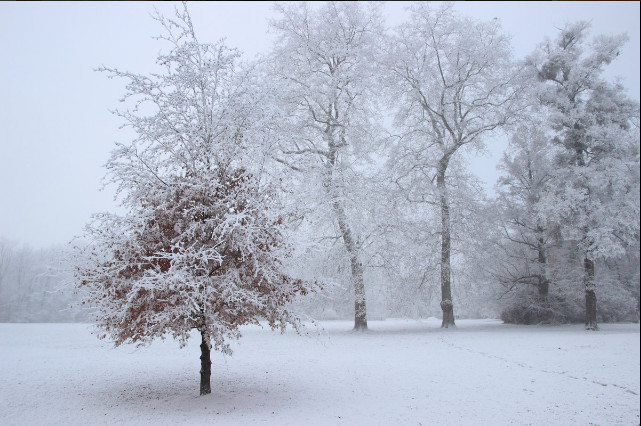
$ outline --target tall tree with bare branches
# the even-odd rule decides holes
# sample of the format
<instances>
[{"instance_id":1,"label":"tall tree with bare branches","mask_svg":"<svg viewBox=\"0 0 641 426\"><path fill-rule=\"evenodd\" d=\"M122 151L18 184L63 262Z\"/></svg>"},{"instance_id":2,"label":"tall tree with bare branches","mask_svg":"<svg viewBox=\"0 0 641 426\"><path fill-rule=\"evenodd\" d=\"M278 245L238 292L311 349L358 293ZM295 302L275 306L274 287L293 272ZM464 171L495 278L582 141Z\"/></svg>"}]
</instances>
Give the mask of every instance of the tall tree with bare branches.
<instances>
[{"instance_id":1,"label":"tall tree with bare branches","mask_svg":"<svg viewBox=\"0 0 641 426\"><path fill-rule=\"evenodd\" d=\"M278 39L271 53L269 64L275 102L287 118L280 124L281 134L278 144L278 159L299 173L298 179L305 183L305 191L317 199L316 203L335 223L349 261L354 297L354 330L367 330L367 314L362 252L362 239L355 218L359 209L354 197L364 181L362 165L366 163L368 155L375 151L377 142L376 123L378 116L375 107L375 60L382 23L378 5L347 2L329 2L319 6L304 3L279 5L280 18L271 23Z\"/></svg>"},{"instance_id":2,"label":"tall tree with bare branches","mask_svg":"<svg viewBox=\"0 0 641 426\"><path fill-rule=\"evenodd\" d=\"M443 313L442 327L455 326L451 284L451 237L452 233L449 167L453 158L465 146L480 147L485 137L515 121L520 111L520 74L512 59L509 38L502 33L498 21L482 22L459 16L451 3L436 8L424 2L411 5L411 16L409 22L399 27L389 43L386 62L390 70L393 102L397 108L396 123L403 133L398 143L406 155L399 156L403 161L396 168L400 170L397 181L402 189L404 179L419 180L425 188L430 188L431 194L440 211L440 262L441 306Z\"/></svg>"}]
</instances>

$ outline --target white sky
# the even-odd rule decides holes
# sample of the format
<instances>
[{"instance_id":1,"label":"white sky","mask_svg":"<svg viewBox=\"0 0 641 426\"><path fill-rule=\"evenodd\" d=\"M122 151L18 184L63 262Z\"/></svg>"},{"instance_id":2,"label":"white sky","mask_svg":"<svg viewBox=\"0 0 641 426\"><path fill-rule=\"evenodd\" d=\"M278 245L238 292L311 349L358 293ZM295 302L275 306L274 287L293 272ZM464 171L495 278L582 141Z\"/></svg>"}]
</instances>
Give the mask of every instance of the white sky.
<instances>
[{"instance_id":1,"label":"white sky","mask_svg":"<svg viewBox=\"0 0 641 426\"><path fill-rule=\"evenodd\" d=\"M162 33L159 25L149 17L154 5L166 15L171 15L172 3L120 2L98 2L32 3L0 2L0 200L0 236L37 247L64 243L80 233L92 213L116 209L112 187L100 192L105 163L115 141L127 142L127 133L117 129L121 122L107 111L118 107L118 100L124 92L122 82L107 79L105 75L92 71L102 64L142 73L153 69L157 53L165 46L151 37ZM639 2L461 2L456 5L464 14L483 20L499 18L506 32L511 33L517 58L530 53L545 36L554 37L557 29L567 22L587 20L592 22L592 34L616 34L627 32L630 38L618 60L609 67L608 76L621 76L632 98L639 100ZM270 2L197 2L189 6L199 39L203 42L212 42L226 36L228 46L240 48L250 58L269 49L272 36L267 33L268 19L275 16ZM491 189L497 176L495 166L504 145L500 141L486 156L474 158L472 168ZM388 23L395 25L404 19L404 2L392 2L385 6Z\"/></svg>"}]
</instances>

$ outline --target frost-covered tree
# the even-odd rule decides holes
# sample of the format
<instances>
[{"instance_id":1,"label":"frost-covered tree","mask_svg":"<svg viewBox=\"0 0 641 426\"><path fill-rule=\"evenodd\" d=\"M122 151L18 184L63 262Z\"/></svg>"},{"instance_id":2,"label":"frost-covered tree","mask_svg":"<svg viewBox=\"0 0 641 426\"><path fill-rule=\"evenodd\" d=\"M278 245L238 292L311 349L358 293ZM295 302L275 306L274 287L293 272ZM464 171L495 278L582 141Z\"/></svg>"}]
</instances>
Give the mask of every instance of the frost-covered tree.
<instances>
[{"instance_id":1,"label":"frost-covered tree","mask_svg":"<svg viewBox=\"0 0 641 426\"><path fill-rule=\"evenodd\" d=\"M503 173L497 184L498 204L501 214L500 232L501 262L496 262L497 269L493 271L495 275L508 291L527 286L536 289L537 300L532 302L523 315L536 316L536 322L545 322L549 320L550 308L548 299L551 282L548 263L549 250L553 243L556 228L545 220L540 213L540 200L552 175L553 146L542 122L532 122L527 125L521 125L513 134L499 166Z\"/></svg>"},{"instance_id":2,"label":"frost-covered tree","mask_svg":"<svg viewBox=\"0 0 641 426\"><path fill-rule=\"evenodd\" d=\"M598 36L586 47L589 24L580 22L562 28L556 40L546 40L527 61L539 82L539 99L548 110L551 126L555 133L554 141L561 151L556 160L554 177L549 183L542 202L546 218L559 224L566 240L574 241L583 258L586 311L586 329L597 330L595 261L622 256L628 248L638 246L639 232L639 151L638 104L628 99L622 87L605 81L602 75L604 67L616 59L626 36Z\"/></svg>"},{"instance_id":3,"label":"frost-covered tree","mask_svg":"<svg viewBox=\"0 0 641 426\"><path fill-rule=\"evenodd\" d=\"M279 18L271 23L277 38L269 63L274 105L288 118L279 123L280 135L277 145L278 151L274 156L299 174L294 178L302 185L301 194L314 209L308 217L312 220L330 220L343 244L345 254L349 261L350 275L354 293L355 330L367 330L367 314L362 251L363 241L357 218L361 207L356 201L366 181L363 167L369 154L375 150L377 138L374 125L378 118L374 107L375 87L373 77L376 73L374 56L377 52L381 21L378 5L347 2L330 2L313 6L305 2L296 4L278 4Z\"/></svg>"},{"instance_id":4,"label":"frost-covered tree","mask_svg":"<svg viewBox=\"0 0 641 426\"><path fill-rule=\"evenodd\" d=\"M390 149L386 170L388 185L383 189L388 192L377 199L383 211L378 219L380 230L376 245L376 261L383 266L388 274L389 289L388 304L395 315L436 316L441 312L441 234L440 202L435 184L431 184L434 173L428 162L419 164L415 162L424 151L419 144L414 145L402 140ZM475 302L485 305L487 285L486 277L477 268L483 268L483 259L476 254L487 250L481 246L487 241L484 228L490 227L485 212L486 200L478 182L466 170L466 164L463 157L453 157L448 170L450 179L448 188L451 226L450 265L450 280L458 284L452 287L452 297L459 301L462 315L471 315L484 309L484 305L473 306Z\"/></svg>"},{"instance_id":5,"label":"frost-covered tree","mask_svg":"<svg viewBox=\"0 0 641 426\"><path fill-rule=\"evenodd\" d=\"M430 191L440 210L440 265L441 305L443 313L442 327L455 326L451 281L451 252L452 220L450 188L455 177L450 175L449 166L455 156L464 146L480 146L484 136L512 122L518 113L520 86L517 71L512 61L509 39L502 34L498 22L480 22L457 15L450 3L437 8L425 3L416 3L411 6L410 22L399 27L389 44L387 63L392 71L393 103L397 108L396 121L404 136L398 140L406 152L397 168L405 168L399 175L409 183L404 187L434 188Z\"/></svg>"},{"instance_id":6,"label":"frost-covered tree","mask_svg":"<svg viewBox=\"0 0 641 426\"><path fill-rule=\"evenodd\" d=\"M109 181L117 184L125 215L100 214L89 224L78 250L75 278L79 292L85 295L85 302L96 307L96 317L101 339L110 336L116 345L131 343L143 345L169 334L184 346L192 330L197 330L201 338L200 394L210 393L211 348L231 354L228 340L240 337L239 326L266 320L271 328L284 330L288 323L299 329L300 321L286 306L296 294L305 294L312 286L283 272L282 262L289 254L283 215L279 205L279 197L260 176L262 146L247 136L255 119L246 74L236 64L238 53L220 42L215 44L201 43L197 39L185 5L173 18L155 17L165 29L161 39L170 44L168 53L159 55L157 62L162 71L146 75L136 74L112 68L102 68L109 76L126 79L127 89L123 100L134 106L116 112L137 135L129 144L118 144L107 163Z\"/></svg>"}]
</instances>

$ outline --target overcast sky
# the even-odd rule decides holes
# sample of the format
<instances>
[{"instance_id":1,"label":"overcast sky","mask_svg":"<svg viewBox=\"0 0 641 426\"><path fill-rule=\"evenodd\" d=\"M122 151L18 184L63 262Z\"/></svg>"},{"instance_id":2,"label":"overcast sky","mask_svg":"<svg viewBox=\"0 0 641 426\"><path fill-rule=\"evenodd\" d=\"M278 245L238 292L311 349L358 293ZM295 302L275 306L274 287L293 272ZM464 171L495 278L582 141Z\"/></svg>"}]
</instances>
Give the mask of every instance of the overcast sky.
<instances>
[{"instance_id":1,"label":"overcast sky","mask_svg":"<svg viewBox=\"0 0 641 426\"><path fill-rule=\"evenodd\" d=\"M112 187L100 192L105 163L115 141L127 142L127 134L117 128L122 123L107 111L118 106L118 100L123 93L123 84L93 70L102 64L142 73L152 69L157 54L165 45L151 38L161 32L157 23L150 18L155 3L140 2L60 3L0 2L0 228L0 237L39 247L65 243L80 233L94 212L115 210ZM554 37L556 30L568 22L583 20L592 21L592 35L628 33L630 39L617 62L609 67L608 76L621 76L632 98L639 100L639 2L460 2L456 7L465 14L483 20L499 18L506 32L512 35L516 57L522 57L531 52L545 36ZM228 46L239 48L249 58L269 49L268 19L275 16L270 2L198 2L189 6L199 39L203 42L212 42L226 36ZM473 168L491 189L496 177L495 166L503 146L498 142L485 157L474 158ZM405 20L404 1L385 5L387 22L393 26ZM159 11L169 16L174 5L168 2L155 4Z\"/></svg>"}]
</instances>

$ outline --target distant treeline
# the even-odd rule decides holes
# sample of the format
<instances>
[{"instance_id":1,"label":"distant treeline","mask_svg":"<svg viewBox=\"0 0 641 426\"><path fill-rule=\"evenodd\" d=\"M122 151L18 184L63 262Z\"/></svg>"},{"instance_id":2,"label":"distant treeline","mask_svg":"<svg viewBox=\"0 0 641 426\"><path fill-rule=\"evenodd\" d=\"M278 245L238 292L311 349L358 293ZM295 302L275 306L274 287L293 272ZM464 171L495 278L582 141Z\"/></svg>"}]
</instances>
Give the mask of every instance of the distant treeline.
<instances>
[{"instance_id":1,"label":"distant treeline","mask_svg":"<svg viewBox=\"0 0 641 426\"><path fill-rule=\"evenodd\" d=\"M19 244L0 237L0 322L70 322L85 321L89 319L86 310L71 307L78 298L73 292L70 271L66 266L66 256L63 247L54 247L43 249L34 249L28 246Z\"/></svg>"}]
</instances>

